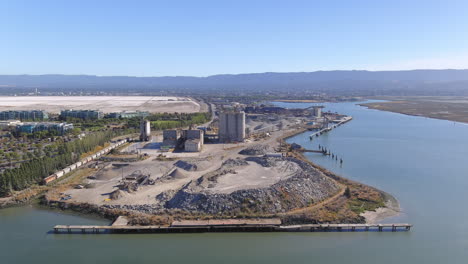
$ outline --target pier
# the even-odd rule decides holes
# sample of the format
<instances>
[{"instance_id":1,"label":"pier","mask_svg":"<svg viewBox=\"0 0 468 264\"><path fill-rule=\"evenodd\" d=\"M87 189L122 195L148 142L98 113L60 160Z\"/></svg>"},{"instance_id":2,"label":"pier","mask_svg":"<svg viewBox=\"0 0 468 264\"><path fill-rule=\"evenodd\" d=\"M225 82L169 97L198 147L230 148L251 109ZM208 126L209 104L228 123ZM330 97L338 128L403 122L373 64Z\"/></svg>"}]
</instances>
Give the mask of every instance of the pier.
<instances>
[{"instance_id":1,"label":"pier","mask_svg":"<svg viewBox=\"0 0 468 264\"><path fill-rule=\"evenodd\" d=\"M198 225L144 226L125 226L113 225L109 226L75 225L57 225L53 228L55 233L92 233L96 234L101 233L194 233L217 232L334 232L347 232L378 231L376 232L390 231L394 232L399 231L410 231L412 224L399 223L397 224L316 224L294 225L247 224L243 225Z\"/></svg>"},{"instance_id":2,"label":"pier","mask_svg":"<svg viewBox=\"0 0 468 264\"><path fill-rule=\"evenodd\" d=\"M323 133L328 132L337 127L352 120L352 117L350 116L348 116L340 120L334 120L331 122L336 123L331 126L324 128L316 132L311 134L309 137L311 140L316 136L318 136L322 134Z\"/></svg>"}]
</instances>

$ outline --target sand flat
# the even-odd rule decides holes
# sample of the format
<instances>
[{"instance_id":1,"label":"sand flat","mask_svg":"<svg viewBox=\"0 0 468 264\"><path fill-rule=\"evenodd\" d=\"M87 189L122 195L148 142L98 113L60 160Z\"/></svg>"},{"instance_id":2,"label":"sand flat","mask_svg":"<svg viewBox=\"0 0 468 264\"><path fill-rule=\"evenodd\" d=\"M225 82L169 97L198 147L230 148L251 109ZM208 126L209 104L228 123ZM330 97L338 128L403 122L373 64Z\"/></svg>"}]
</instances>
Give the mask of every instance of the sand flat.
<instances>
[{"instance_id":1,"label":"sand flat","mask_svg":"<svg viewBox=\"0 0 468 264\"><path fill-rule=\"evenodd\" d=\"M200 111L200 104L193 100L185 97L155 96L0 96L0 111L11 110L31 110L35 109L44 110L51 113L58 113L62 110L67 109L94 109L102 111L106 113L122 111L147 111L152 113L161 112L184 112L191 113Z\"/></svg>"}]
</instances>

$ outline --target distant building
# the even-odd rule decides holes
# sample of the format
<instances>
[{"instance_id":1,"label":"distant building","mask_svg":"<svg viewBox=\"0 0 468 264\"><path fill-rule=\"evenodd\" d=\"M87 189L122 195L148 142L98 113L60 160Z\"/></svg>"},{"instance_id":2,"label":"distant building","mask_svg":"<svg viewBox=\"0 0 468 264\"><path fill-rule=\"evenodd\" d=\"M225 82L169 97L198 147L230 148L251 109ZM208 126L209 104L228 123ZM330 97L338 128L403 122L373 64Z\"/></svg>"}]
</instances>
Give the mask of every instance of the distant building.
<instances>
[{"instance_id":1,"label":"distant building","mask_svg":"<svg viewBox=\"0 0 468 264\"><path fill-rule=\"evenodd\" d=\"M313 112L313 116L319 118L323 117L322 116L322 108L325 108L322 106L314 106L313 108L312 106Z\"/></svg>"},{"instance_id":2,"label":"distant building","mask_svg":"<svg viewBox=\"0 0 468 264\"><path fill-rule=\"evenodd\" d=\"M219 122L219 138L220 142L243 142L245 138L245 113L242 111L236 112L238 111L229 111L220 113Z\"/></svg>"},{"instance_id":3,"label":"distant building","mask_svg":"<svg viewBox=\"0 0 468 264\"><path fill-rule=\"evenodd\" d=\"M139 117L144 118L150 115L150 113L145 111L123 111L121 112L114 112L109 114L108 117L111 118L130 118Z\"/></svg>"},{"instance_id":4,"label":"distant building","mask_svg":"<svg viewBox=\"0 0 468 264\"><path fill-rule=\"evenodd\" d=\"M65 110L61 111L60 115L61 119L65 120L68 118L77 118L87 120L91 120L102 119L104 115L103 112L96 110L76 110L68 109L70 110Z\"/></svg>"},{"instance_id":5,"label":"distant building","mask_svg":"<svg viewBox=\"0 0 468 264\"><path fill-rule=\"evenodd\" d=\"M16 111L1 111L0 114L0 120L9 120L18 119L23 121L26 120L39 121L46 120L48 119L48 115L45 111L41 110L20 110Z\"/></svg>"},{"instance_id":6,"label":"distant building","mask_svg":"<svg viewBox=\"0 0 468 264\"><path fill-rule=\"evenodd\" d=\"M146 120L142 120L140 124L140 140L143 141L149 141L151 136L151 133L150 122Z\"/></svg>"},{"instance_id":7,"label":"distant building","mask_svg":"<svg viewBox=\"0 0 468 264\"><path fill-rule=\"evenodd\" d=\"M64 135L67 131L72 129L74 128L73 124L65 123L40 122L26 122L20 124L16 126L17 131L23 133L33 133L43 131L53 131L57 132L57 135Z\"/></svg>"},{"instance_id":8,"label":"distant building","mask_svg":"<svg viewBox=\"0 0 468 264\"><path fill-rule=\"evenodd\" d=\"M21 121L19 120L3 120L5 121L0 121L0 128L2 128L15 127L20 124L21 124Z\"/></svg>"}]
</instances>

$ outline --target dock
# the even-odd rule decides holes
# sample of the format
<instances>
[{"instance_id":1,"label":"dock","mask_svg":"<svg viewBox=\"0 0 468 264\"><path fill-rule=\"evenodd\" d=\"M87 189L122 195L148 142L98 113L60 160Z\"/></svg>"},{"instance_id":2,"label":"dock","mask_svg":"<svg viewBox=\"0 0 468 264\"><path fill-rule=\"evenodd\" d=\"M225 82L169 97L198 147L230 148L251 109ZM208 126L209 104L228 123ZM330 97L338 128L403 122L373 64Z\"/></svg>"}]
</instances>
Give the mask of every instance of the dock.
<instances>
[{"instance_id":1,"label":"dock","mask_svg":"<svg viewBox=\"0 0 468 264\"><path fill-rule=\"evenodd\" d=\"M279 225L266 223L264 224L239 224L226 222L225 224L201 224L197 223L189 225L153 226L135 226L113 225L108 226L78 225L58 225L54 226L54 233L92 233L96 234L101 233L195 233L218 232L364 232L375 231L379 232L390 231L394 232L399 231L410 231L412 225L404 223L392 224L316 224L294 225Z\"/></svg>"},{"instance_id":2,"label":"dock","mask_svg":"<svg viewBox=\"0 0 468 264\"><path fill-rule=\"evenodd\" d=\"M311 134L309 137L311 140L315 137L320 135L323 133L329 132L330 131L335 128L352 120L352 118L351 116L347 116L341 120L335 120L331 121L334 123L333 125L322 129L316 132Z\"/></svg>"}]
</instances>

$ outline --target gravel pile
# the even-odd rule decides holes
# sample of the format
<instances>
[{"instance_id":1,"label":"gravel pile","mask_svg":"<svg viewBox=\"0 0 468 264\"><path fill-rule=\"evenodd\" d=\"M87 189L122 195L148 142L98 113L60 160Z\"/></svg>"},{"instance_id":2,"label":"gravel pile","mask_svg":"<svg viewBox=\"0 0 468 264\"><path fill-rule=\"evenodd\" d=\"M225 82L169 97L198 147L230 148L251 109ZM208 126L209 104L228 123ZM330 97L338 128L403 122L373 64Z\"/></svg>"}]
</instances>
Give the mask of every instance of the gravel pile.
<instances>
[{"instance_id":1,"label":"gravel pile","mask_svg":"<svg viewBox=\"0 0 468 264\"><path fill-rule=\"evenodd\" d=\"M187 177L181 170L176 168L174 171L169 174L169 177L176 179L182 179Z\"/></svg>"},{"instance_id":2,"label":"gravel pile","mask_svg":"<svg viewBox=\"0 0 468 264\"><path fill-rule=\"evenodd\" d=\"M239 152L239 154L244 155L252 155L250 156L259 155L264 155L268 153L269 151L269 147L265 145L255 145L244 149Z\"/></svg>"},{"instance_id":3,"label":"gravel pile","mask_svg":"<svg viewBox=\"0 0 468 264\"><path fill-rule=\"evenodd\" d=\"M229 159L225 161L224 161L222 165L222 167L228 169L226 168L231 168L236 167L248 165L248 162L242 159Z\"/></svg>"},{"instance_id":4,"label":"gravel pile","mask_svg":"<svg viewBox=\"0 0 468 264\"><path fill-rule=\"evenodd\" d=\"M179 209L192 212L201 212L211 214L241 212L245 211L267 213L279 213L288 211L297 208L305 207L313 203L320 201L329 197L339 190L339 185L332 179L324 175L308 164L300 160L289 158L278 159L264 158L248 158L267 167L272 166L284 166L286 162L293 163L296 171L294 176L266 188L248 189L236 191L228 194L216 193L209 193L199 189L202 182L193 182L187 185L175 193L166 193L155 198L167 209ZM219 175L211 175L210 180ZM226 171L218 171L217 174L222 174Z\"/></svg>"},{"instance_id":5,"label":"gravel pile","mask_svg":"<svg viewBox=\"0 0 468 264\"><path fill-rule=\"evenodd\" d=\"M183 169L187 171L196 171L197 169L197 165L189 162L187 161L179 160L173 164L177 167Z\"/></svg>"}]
</instances>

